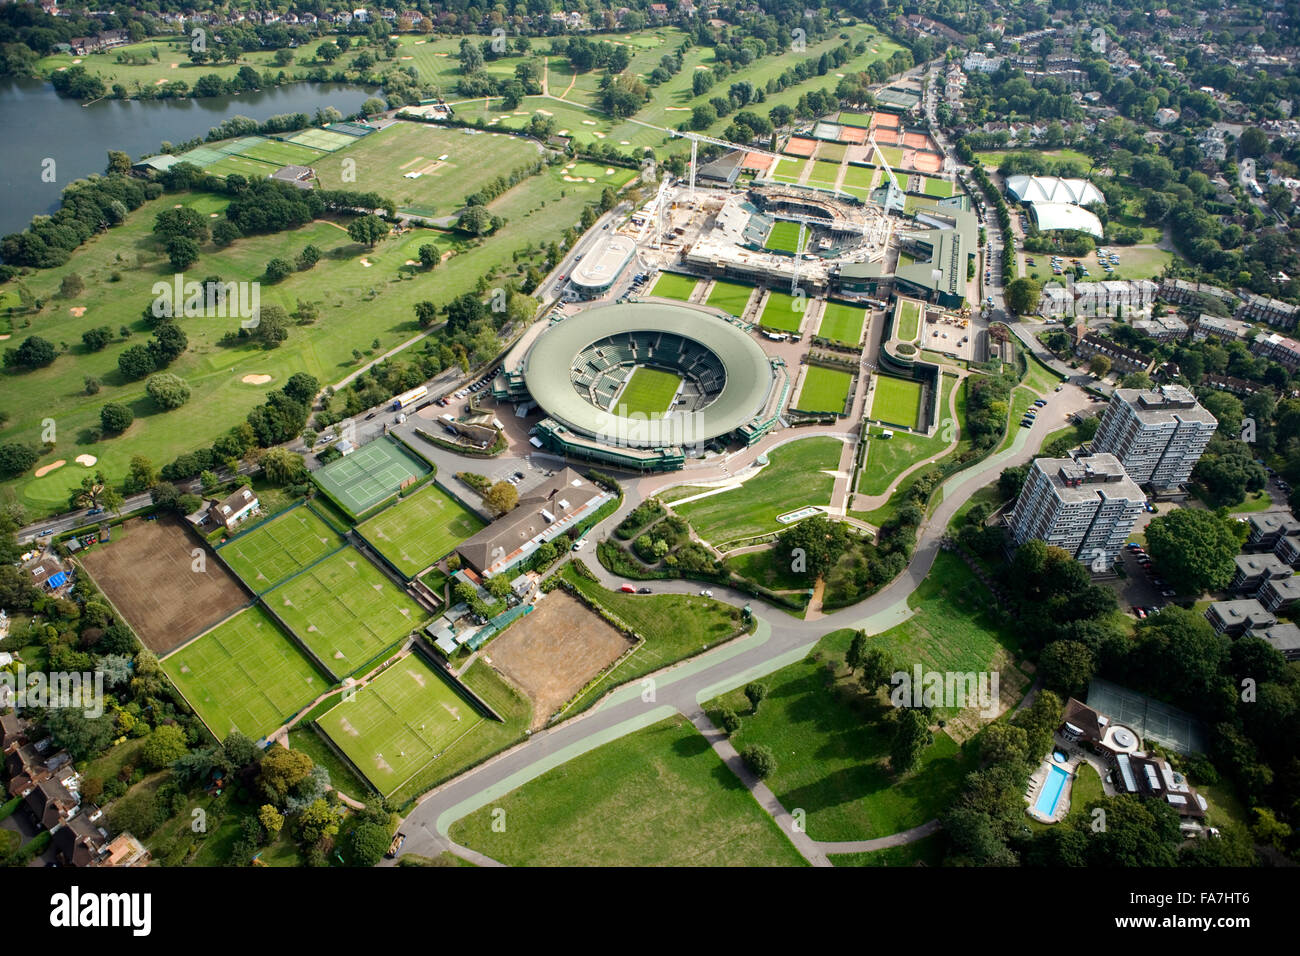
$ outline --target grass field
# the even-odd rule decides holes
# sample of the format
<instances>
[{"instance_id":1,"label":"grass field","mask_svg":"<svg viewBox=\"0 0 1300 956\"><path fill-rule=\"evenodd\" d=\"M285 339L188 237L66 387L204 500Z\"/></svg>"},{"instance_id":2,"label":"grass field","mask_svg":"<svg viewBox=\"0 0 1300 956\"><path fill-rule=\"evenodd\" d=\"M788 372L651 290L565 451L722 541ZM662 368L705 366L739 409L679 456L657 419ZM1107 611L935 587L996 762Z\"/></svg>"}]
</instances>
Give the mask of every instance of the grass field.
<instances>
[{"instance_id":1,"label":"grass field","mask_svg":"<svg viewBox=\"0 0 1300 956\"><path fill-rule=\"evenodd\" d=\"M585 753L540 776L451 825L450 838L511 866L794 866L804 862L780 830L698 732L683 717L676 716ZM493 827L494 812L504 810L505 830Z\"/></svg>"},{"instance_id":2,"label":"grass field","mask_svg":"<svg viewBox=\"0 0 1300 956\"><path fill-rule=\"evenodd\" d=\"M240 612L162 661L163 669L219 740L235 729L255 740L266 736L327 689L331 684L259 605Z\"/></svg>"},{"instance_id":3,"label":"grass field","mask_svg":"<svg viewBox=\"0 0 1300 956\"><path fill-rule=\"evenodd\" d=\"M205 165L205 171L223 177L233 174L238 174L250 179L265 179L280 168L278 164L261 161L238 155L228 155L213 163Z\"/></svg>"},{"instance_id":4,"label":"grass field","mask_svg":"<svg viewBox=\"0 0 1300 956\"><path fill-rule=\"evenodd\" d=\"M897 321L898 328L895 329L895 337L904 342L914 342L920 332L920 320L922 307L920 303L909 299L899 299Z\"/></svg>"},{"instance_id":5,"label":"grass field","mask_svg":"<svg viewBox=\"0 0 1300 956\"><path fill-rule=\"evenodd\" d=\"M809 237L806 233L801 247L799 243L801 224L787 221L777 221L773 225L763 245L766 249L791 253L802 253L807 247Z\"/></svg>"},{"instance_id":6,"label":"grass field","mask_svg":"<svg viewBox=\"0 0 1300 956\"><path fill-rule=\"evenodd\" d=\"M358 552L350 548L329 557L268 593L263 599L337 677L349 675L398 642L428 617L422 608Z\"/></svg>"},{"instance_id":7,"label":"grass field","mask_svg":"<svg viewBox=\"0 0 1300 956\"><path fill-rule=\"evenodd\" d=\"M742 315L754 291L754 287L745 284L721 280L717 280L709 294L706 304L712 307L721 309L738 317Z\"/></svg>"},{"instance_id":8,"label":"grass field","mask_svg":"<svg viewBox=\"0 0 1300 956\"><path fill-rule=\"evenodd\" d=\"M789 294L773 290L769 294L759 319L759 324L766 328L792 333L798 332L805 315L806 300L801 298L797 299Z\"/></svg>"},{"instance_id":9,"label":"grass field","mask_svg":"<svg viewBox=\"0 0 1300 956\"><path fill-rule=\"evenodd\" d=\"M1061 376L1056 372L1045 365L1032 354L1026 354L1027 372L1022 384L1028 386L1043 396L1049 396L1062 381Z\"/></svg>"},{"instance_id":10,"label":"grass field","mask_svg":"<svg viewBox=\"0 0 1300 956\"><path fill-rule=\"evenodd\" d=\"M810 167L813 161L796 157L786 156L778 160L770 172L768 177L775 181L790 184L797 184L802 177L804 170Z\"/></svg>"},{"instance_id":11,"label":"grass field","mask_svg":"<svg viewBox=\"0 0 1300 956\"><path fill-rule=\"evenodd\" d=\"M974 157L982 164L990 169L997 169L1006 157L1014 154L1021 153L1058 160L1073 162L1080 165L1085 171L1092 166L1093 162L1090 157L1079 151L1067 148L1052 150L1030 150L1020 149L985 151L975 152Z\"/></svg>"},{"instance_id":12,"label":"grass field","mask_svg":"<svg viewBox=\"0 0 1300 956\"><path fill-rule=\"evenodd\" d=\"M791 571L788 561L778 559L771 549L745 552L725 559L724 565L742 577L774 590L803 591L810 591L808 574Z\"/></svg>"},{"instance_id":13,"label":"grass field","mask_svg":"<svg viewBox=\"0 0 1300 956\"><path fill-rule=\"evenodd\" d=\"M474 706L439 673L416 654L409 654L356 692L355 699L342 702L319 718L317 724L382 794L391 794L411 777L444 753L453 743L472 732L484 719Z\"/></svg>"},{"instance_id":14,"label":"grass field","mask_svg":"<svg viewBox=\"0 0 1300 956\"><path fill-rule=\"evenodd\" d=\"M849 372L809 365L796 404L797 409L810 412L832 412L839 416L843 414L853 379Z\"/></svg>"},{"instance_id":15,"label":"grass field","mask_svg":"<svg viewBox=\"0 0 1300 956\"><path fill-rule=\"evenodd\" d=\"M930 177L922 177L923 190L925 195L940 198L948 198L954 195L954 185L951 181Z\"/></svg>"},{"instance_id":16,"label":"grass field","mask_svg":"<svg viewBox=\"0 0 1300 956\"><path fill-rule=\"evenodd\" d=\"M882 422L913 428L918 427L920 415L922 388L921 383L915 381L882 374L877 374L872 402L871 417Z\"/></svg>"},{"instance_id":17,"label":"grass field","mask_svg":"<svg viewBox=\"0 0 1300 956\"><path fill-rule=\"evenodd\" d=\"M840 164L821 160L815 160L809 177L808 183L828 187L834 186L839 176Z\"/></svg>"},{"instance_id":18,"label":"grass field","mask_svg":"<svg viewBox=\"0 0 1300 956\"><path fill-rule=\"evenodd\" d=\"M262 593L344 544L340 536L309 508L300 505L237 537L219 549L218 554L236 574L256 593Z\"/></svg>"},{"instance_id":19,"label":"grass field","mask_svg":"<svg viewBox=\"0 0 1300 956\"><path fill-rule=\"evenodd\" d=\"M707 702L704 707L716 724L721 708L730 708L742 717L742 728L730 739L739 750L752 743L767 745L776 757L776 771L765 780L786 808L805 810L808 835L815 840L838 841L883 837L922 824L942 813L961 790L965 776L977 763L940 729L915 770L900 779L888 767L892 728L889 705L873 695L867 697L842 665L853 631L839 630L825 636L805 659L762 677L770 692L755 716L740 689ZM835 677L829 674L826 661L836 662Z\"/></svg>"},{"instance_id":20,"label":"grass field","mask_svg":"<svg viewBox=\"0 0 1300 956\"><path fill-rule=\"evenodd\" d=\"M665 272L660 275L651 291L651 295L684 301L688 301L695 290L699 281L696 277Z\"/></svg>"},{"instance_id":21,"label":"grass field","mask_svg":"<svg viewBox=\"0 0 1300 956\"><path fill-rule=\"evenodd\" d=\"M358 530L366 540L409 579L442 558L484 526L484 521L436 485L428 484L409 497L358 526Z\"/></svg>"},{"instance_id":22,"label":"grass field","mask_svg":"<svg viewBox=\"0 0 1300 956\"><path fill-rule=\"evenodd\" d=\"M687 519L700 536L716 546L740 539L775 532L784 527L774 520L778 516L805 506L829 504L834 478L828 473L838 468L843 446L838 439L827 437L804 438L781 446L769 453L770 463L739 487L684 504L674 510Z\"/></svg>"},{"instance_id":23,"label":"grass field","mask_svg":"<svg viewBox=\"0 0 1300 956\"><path fill-rule=\"evenodd\" d=\"M651 419L660 418L667 412L682 382L681 377L671 372L638 366L614 403L620 416L643 415Z\"/></svg>"},{"instance_id":24,"label":"grass field","mask_svg":"<svg viewBox=\"0 0 1300 956\"><path fill-rule=\"evenodd\" d=\"M844 144L826 142L821 142L816 155L818 159L825 160L837 164L842 163L847 151L847 146Z\"/></svg>"},{"instance_id":25,"label":"grass field","mask_svg":"<svg viewBox=\"0 0 1300 956\"><path fill-rule=\"evenodd\" d=\"M941 426L933 436L896 432L888 439L876 437L881 429L873 429L868 442L865 465L859 477L858 491L864 494L875 495L884 494L899 474L914 464L940 452L954 436ZM944 376L939 416L941 421L948 417L949 397L956 380ZM965 387L958 395L958 430L965 424Z\"/></svg>"},{"instance_id":26,"label":"grass field","mask_svg":"<svg viewBox=\"0 0 1300 956\"><path fill-rule=\"evenodd\" d=\"M301 165L315 167L331 154L320 150L298 144L268 139L243 150L239 155L281 166L288 165Z\"/></svg>"},{"instance_id":27,"label":"grass field","mask_svg":"<svg viewBox=\"0 0 1300 956\"><path fill-rule=\"evenodd\" d=\"M817 336L852 347L857 347L861 343L866 314L864 307L839 302L827 301L824 305Z\"/></svg>"},{"instance_id":28,"label":"grass field","mask_svg":"<svg viewBox=\"0 0 1300 956\"><path fill-rule=\"evenodd\" d=\"M342 458L329 464L312 474L315 482L330 494L355 517L378 504L398 491L406 481L426 475L431 469L395 442L381 437L368 443Z\"/></svg>"}]
</instances>

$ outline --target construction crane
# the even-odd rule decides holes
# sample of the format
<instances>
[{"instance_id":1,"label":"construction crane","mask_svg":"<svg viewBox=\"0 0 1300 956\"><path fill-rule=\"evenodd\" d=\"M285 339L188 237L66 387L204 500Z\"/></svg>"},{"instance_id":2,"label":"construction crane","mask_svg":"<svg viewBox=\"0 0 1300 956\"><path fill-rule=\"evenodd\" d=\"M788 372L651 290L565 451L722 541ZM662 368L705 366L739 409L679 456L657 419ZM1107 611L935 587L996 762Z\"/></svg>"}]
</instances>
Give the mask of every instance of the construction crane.
<instances>
[{"instance_id":1,"label":"construction crane","mask_svg":"<svg viewBox=\"0 0 1300 956\"><path fill-rule=\"evenodd\" d=\"M793 262L791 285L791 296L797 292L799 272L802 261L805 237L809 226L829 226L832 221L825 218L808 216L800 214L782 213L774 218L789 221L798 222L800 226Z\"/></svg>"},{"instance_id":2,"label":"construction crane","mask_svg":"<svg viewBox=\"0 0 1300 956\"><path fill-rule=\"evenodd\" d=\"M868 132L867 140L874 151L874 154L879 156L880 162L885 172L885 185L895 182L893 172L887 161L884 153L877 143L874 134L874 130Z\"/></svg>"},{"instance_id":3,"label":"construction crane","mask_svg":"<svg viewBox=\"0 0 1300 956\"><path fill-rule=\"evenodd\" d=\"M746 146L695 132L677 130L659 126L633 119L631 122L681 138L688 138L691 142L691 154L689 180L690 195L694 198L697 167L698 146L700 142L770 157L777 160L782 158L781 154L754 147Z\"/></svg>"}]
</instances>

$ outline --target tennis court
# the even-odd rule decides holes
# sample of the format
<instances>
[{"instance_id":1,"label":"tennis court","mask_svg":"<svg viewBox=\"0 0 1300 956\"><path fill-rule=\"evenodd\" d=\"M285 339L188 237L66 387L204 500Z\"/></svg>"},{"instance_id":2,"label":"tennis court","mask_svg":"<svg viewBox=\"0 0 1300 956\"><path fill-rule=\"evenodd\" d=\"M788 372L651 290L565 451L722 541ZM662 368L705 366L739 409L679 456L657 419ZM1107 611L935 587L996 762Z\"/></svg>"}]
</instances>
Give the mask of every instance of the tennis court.
<instances>
[{"instance_id":1,"label":"tennis court","mask_svg":"<svg viewBox=\"0 0 1300 956\"><path fill-rule=\"evenodd\" d=\"M754 291L752 286L725 280L717 280L709 294L706 304L711 307L721 309L737 317L742 316Z\"/></svg>"},{"instance_id":2,"label":"tennis court","mask_svg":"<svg viewBox=\"0 0 1300 956\"><path fill-rule=\"evenodd\" d=\"M233 174L238 174L254 180L267 178L281 167L277 164L272 164L235 155L227 155L218 161L204 167L204 171L217 176L227 176Z\"/></svg>"},{"instance_id":3,"label":"tennis court","mask_svg":"<svg viewBox=\"0 0 1300 956\"><path fill-rule=\"evenodd\" d=\"M396 505L358 526L359 533L408 579L448 554L457 546L482 528L485 524L479 517L437 486L430 484Z\"/></svg>"},{"instance_id":4,"label":"tennis court","mask_svg":"<svg viewBox=\"0 0 1300 956\"><path fill-rule=\"evenodd\" d=\"M1095 678L1089 685L1087 700L1089 706L1116 722L1134 729L1141 738L1150 740L1183 754L1208 751L1204 726L1190 714L1174 706L1113 683Z\"/></svg>"},{"instance_id":5,"label":"tennis court","mask_svg":"<svg viewBox=\"0 0 1300 956\"><path fill-rule=\"evenodd\" d=\"M263 600L337 677L351 674L403 639L429 616L423 609L354 548L346 548L328 557L264 595Z\"/></svg>"},{"instance_id":6,"label":"tennis court","mask_svg":"<svg viewBox=\"0 0 1300 956\"><path fill-rule=\"evenodd\" d=\"M619 416L642 415L650 419L661 418L669 408L681 385L682 377L670 372L644 367L637 367L613 406Z\"/></svg>"},{"instance_id":7,"label":"tennis court","mask_svg":"<svg viewBox=\"0 0 1300 956\"><path fill-rule=\"evenodd\" d=\"M355 693L355 698L341 702L318 719L318 725L382 795L390 794L481 723L483 718L476 708L417 654L409 654Z\"/></svg>"},{"instance_id":8,"label":"tennis court","mask_svg":"<svg viewBox=\"0 0 1300 956\"><path fill-rule=\"evenodd\" d=\"M852 347L857 347L861 342L866 312L863 307L839 302L826 301L817 333L819 337Z\"/></svg>"},{"instance_id":9,"label":"tennis court","mask_svg":"<svg viewBox=\"0 0 1300 956\"><path fill-rule=\"evenodd\" d=\"M922 385L917 381L880 374L876 378L874 397L872 403L871 417L882 422L912 429L917 428L921 409Z\"/></svg>"},{"instance_id":10,"label":"tennis court","mask_svg":"<svg viewBox=\"0 0 1300 956\"><path fill-rule=\"evenodd\" d=\"M660 275L652 289L650 294L655 296L687 301L693 293L699 281L697 277L665 272Z\"/></svg>"},{"instance_id":11,"label":"tennis court","mask_svg":"<svg viewBox=\"0 0 1300 956\"><path fill-rule=\"evenodd\" d=\"M797 299L783 292L771 291L758 321L762 327L797 334L805 316L803 298ZM799 311L795 310L796 302L799 306Z\"/></svg>"},{"instance_id":12,"label":"tennis court","mask_svg":"<svg viewBox=\"0 0 1300 956\"><path fill-rule=\"evenodd\" d=\"M355 142L355 137L322 129L313 128L300 131L286 137L286 141L328 152L332 152Z\"/></svg>"},{"instance_id":13,"label":"tennis court","mask_svg":"<svg viewBox=\"0 0 1300 956\"><path fill-rule=\"evenodd\" d=\"M300 505L236 537L218 550L220 557L256 594L264 592L343 545L341 537L310 509Z\"/></svg>"},{"instance_id":14,"label":"tennis court","mask_svg":"<svg viewBox=\"0 0 1300 956\"><path fill-rule=\"evenodd\" d=\"M770 250L792 253L801 253L806 250L810 235L805 231L801 247L799 242L801 228L799 223L787 221L777 221L773 225L764 243L764 247Z\"/></svg>"},{"instance_id":15,"label":"tennis court","mask_svg":"<svg viewBox=\"0 0 1300 956\"><path fill-rule=\"evenodd\" d=\"M218 739L222 739L234 729L256 740L272 732L328 688L332 682L322 675L262 607L256 605L233 616L203 636L165 658L160 665Z\"/></svg>"},{"instance_id":16,"label":"tennis court","mask_svg":"<svg viewBox=\"0 0 1300 956\"><path fill-rule=\"evenodd\" d=\"M931 177L922 177L922 182L923 190L926 195L939 198L950 198L954 193L954 188L953 183L947 180L939 179Z\"/></svg>"},{"instance_id":17,"label":"tennis court","mask_svg":"<svg viewBox=\"0 0 1300 956\"><path fill-rule=\"evenodd\" d=\"M313 478L319 486L332 496L354 517L368 510L394 494L412 479L420 478L429 473L430 467L390 439L381 437L357 449L350 454L313 473Z\"/></svg>"},{"instance_id":18,"label":"tennis court","mask_svg":"<svg viewBox=\"0 0 1300 956\"><path fill-rule=\"evenodd\" d=\"M826 412L843 415L852 382L852 376L849 372L809 365L807 370L796 406L799 410L810 412Z\"/></svg>"},{"instance_id":19,"label":"tennis court","mask_svg":"<svg viewBox=\"0 0 1300 956\"><path fill-rule=\"evenodd\" d=\"M323 151L292 143L273 140L268 140L251 146L240 153L241 156L276 164L280 166L289 165L303 165L310 166L326 155Z\"/></svg>"}]
</instances>

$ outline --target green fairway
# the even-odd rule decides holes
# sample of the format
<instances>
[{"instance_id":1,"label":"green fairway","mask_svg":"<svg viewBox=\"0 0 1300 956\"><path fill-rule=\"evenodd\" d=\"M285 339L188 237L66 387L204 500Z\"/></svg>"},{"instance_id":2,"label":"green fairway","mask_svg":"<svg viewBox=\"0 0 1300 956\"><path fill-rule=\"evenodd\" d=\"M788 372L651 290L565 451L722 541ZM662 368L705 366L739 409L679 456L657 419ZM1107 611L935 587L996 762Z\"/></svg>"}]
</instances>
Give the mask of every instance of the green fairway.
<instances>
[{"instance_id":1,"label":"green fairway","mask_svg":"<svg viewBox=\"0 0 1300 956\"><path fill-rule=\"evenodd\" d=\"M427 619L427 613L354 548L348 548L326 558L263 596L267 604L337 677L348 676L397 643Z\"/></svg>"},{"instance_id":2,"label":"green fairway","mask_svg":"<svg viewBox=\"0 0 1300 956\"><path fill-rule=\"evenodd\" d=\"M411 578L448 554L462 542L485 526L482 519L436 485L430 484L358 526L358 532L405 576Z\"/></svg>"},{"instance_id":3,"label":"green fairway","mask_svg":"<svg viewBox=\"0 0 1300 956\"><path fill-rule=\"evenodd\" d=\"M871 417L879 421L908 428L919 428L922 390L921 383L915 381L882 374L878 374L875 383L875 391L872 401Z\"/></svg>"},{"instance_id":4,"label":"green fairway","mask_svg":"<svg viewBox=\"0 0 1300 956\"><path fill-rule=\"evenodd\" d=\"M646 367L637 367L626 385L613 402L619 416L642 415L650 419L661 418L667 412L682 383L681 377L674 373Z\"/></svg>"},{"instance_id":5,"label":"green fairway","mask_svg":"<svg viewBox=\"0 0 1300 956\"><path fill-rule=\"evenodd\" d=\"M331 684L261 607L256 606L237 613L211 631L162 660L163 669L219 740L235 729L254 740L268 735L327 689Z\"/></svg>"},{"instance_id":6,"label":"green fairway","mask_svg":"<svg viewBox=\"0 0 1300 956\"><path fill-rule=\"evenodd\" d=\"M298 506L238 536L217 550L220 557L255 593L262 593L344 544L342 538L308 507Z\"/></svg>"},{"instance_id":7,"label":"green fairway","mask_svg":"<svg viewBox=\"0 0 1300 956\"><path fill-rule=\"evenodd\" d=\"M356 692L354 700L344 700L319 718L317 723L381 794L390 795L411 777L444 753L454 743L472 732L484 719L474 706L416 653L409 654Z\"/></svg>"},{"instance_id":8,"label":"green fairway","mask_svg":"<svg viewBox=\"0 0 1300 956\"><path fill-rule=\"evenodd\" d=\"M427 463L418 460L395 441L381 436L313 473L313 480L333 497L354 517L361 514L399 491L406 482L424 476L431 470Z\"/></svg>"},{"instance_id":9,"label":"green fairway","mask_svg":"<svg viewBox=\"0 0 1300 956\"><path fill-rule=\"evenodd\" d=\"M817 366L809 365L796 404L797 409L808 412L831 412L837 415L843 415L853 378L849 372Z\"/></svg>"},{"instance_id":10,"label":"green fairway","mask_svg":"<svg viewBox=\"0 0 1300 956\"><path fill-rule=\"evenodd\" d=\"M699 281L696 277L673 273L662 272L651 291L651 295L684 301L688 301Z\"/></svg>"},{"instance_id":11,"label":"green fairway","mask_svg":"<svg viewBox=\"0 0 1300 956\"><path fill-rule=\"evenodd\" d=\"M716 724L719 711L727 707L742 717L742 728L730 738L738 750L755 743L767 746L776 757L776 771L765 780L785 808L805 810L808 834L813 840L842 841L883 837L924 823L945 811L962 788L965 775L977 766L942 729L935 731L935 742L925 750L917 768L899 780L888 767L893 724L888 720L892 708L880 698L862 693L855 677L849 676L842 660L854 632L841 629L825 636L805 659L761 678L770 691L755 715L740 688L704 704ZM838 666L831 677L826 661L833 661Z\"/></svg>"},{"instance_id":12,"label":"green fairway","mask_svg":"<svg viewBox=\"0 0 1300 956\"><path fill-rule=\"evenodd\" d=\"M866 314L865 308L858 305L827 301L824 305L817 336L854 348L858 347L861 343Z\"/></svg>"},{"instance_id":13,"label":"green fairway","mask_svg":"<svg viewBox=\"0 0 1300 956\"><path fill-rule=\"evenodd\" d=\"M922 304L914 300L901 298L898 300L897 325L895 332L895 337L904 342L914 342L919 334Z\"/></svg>"},{"instance_id":14,"label":"green fairway","mask_svg":"<svg viewBox=\"0 0 1300 956\"><path fill-rule=\"evenodd\" d=\"M721 309L737 317L742 316L754 291L754 286L723 280L717 280L709 294L706 304L712 307Z\"/></svg>"},{"instance_id":15,"label":"green fairway","mask_svg":"<svg viewBox=\"0 0 1300 956\"><path fill-rule=\"evenodd\" d=\"M576 757L452 824L450 838L511 866L794 866L804 862L784 834L702 737L683 717L675 716ZM505 829L493 825L500 815L504 811Z\"/></svg>"},{"instance_id":16,"label":"green fairway","mask_svg":"<svg viewBox=\"0 0 1300 956\"><path fill-rule=\"evenodd\" d=\"M805 315L806 299L794 297L786 293L773 290L769 294L758 323L765 328L792 333L798 332Z\"/></svg>"},{"instance_id":17,"label":"green fairway","mask_svg":"<svg viewBox=\"0 0 1300 956\"><path fill-rule=\"evenodd\" d=\"M777 221L773 225L764 242L764 248L772 250L795 254L805 252L810 236L805 232L801 246L799 241L801 227L799 223L784 221Z\"/></svg>"},{"instance_id":18,"label":"green fairway","mask_svg":"<svg viewBox=\"0 0 1300 956\"><path fill-rule=\"evenodd\" d=\"M770 463L738 488L723 491L682 505L674 509L689 521L698 534L716 547L741 539L777 532L786 526L776 522L776 517L806 506L829 504L834 478L828 473L838 469L843 447L843 442L829 436L802 439L778 447L769 453Z\"/></svg>"}]
</instances>

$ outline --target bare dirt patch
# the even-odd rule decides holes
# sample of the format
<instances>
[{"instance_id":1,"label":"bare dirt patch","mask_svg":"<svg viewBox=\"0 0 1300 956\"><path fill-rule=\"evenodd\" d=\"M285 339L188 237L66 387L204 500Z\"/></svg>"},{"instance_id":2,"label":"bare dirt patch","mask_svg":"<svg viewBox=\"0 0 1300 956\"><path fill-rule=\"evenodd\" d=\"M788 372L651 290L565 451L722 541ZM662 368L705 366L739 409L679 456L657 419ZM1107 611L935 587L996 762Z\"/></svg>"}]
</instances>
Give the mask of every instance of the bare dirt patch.
<instances>
[{"instance_id":1,"label":"bare dirt patch","mask_svg":"<svg viewBox=\"0 0 1300 956\"><path fill-rule=\"evenodd\" d=\"M543 726L551 716L608 666L632 646L630 640L570 595L558 589L543 597L533 611L518 621L487 648L491 663L529 696L534 705L533 730Z\"/></svg>"},{"instance_id":2,"label":"bare dirt patch","mask_svg":"<svg viewBox=\"0 0 1300 956\"><path fill-rule=\"evenodd\" d=\"M115 530L111 543L95 546L80 557L81 564L150 650L163 655L249 604L252 599L215 556L172 515L152 521L131 518ZM201 549L203 571L195 571L195 549Z\"/></svg>"}]
</instances>

